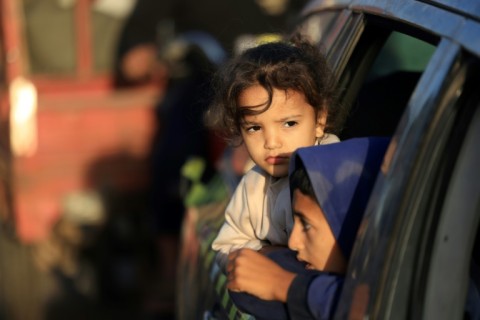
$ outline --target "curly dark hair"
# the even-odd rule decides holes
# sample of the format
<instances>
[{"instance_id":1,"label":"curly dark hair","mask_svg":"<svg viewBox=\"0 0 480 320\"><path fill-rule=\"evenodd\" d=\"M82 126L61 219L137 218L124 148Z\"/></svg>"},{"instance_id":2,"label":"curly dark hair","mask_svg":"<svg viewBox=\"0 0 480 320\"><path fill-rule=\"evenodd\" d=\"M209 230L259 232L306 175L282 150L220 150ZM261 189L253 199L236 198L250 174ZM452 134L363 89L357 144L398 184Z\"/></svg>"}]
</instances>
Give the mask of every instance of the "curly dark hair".
<instances>
[{"instance_id":1,"label":"curly dark hair","mask_svg":"<svg viewBox=\"0 0 480 320\"><path fill-rule=\"evenodd\" d=\"M321 50L296 33L289 41L283 41L267 43L248 49L242 54L232 59L215 74L213 81L214 96L211 104L205 115L207 126L221 133L231 142L240 142L242 121L246 115L262 113L270 107L274 89L283 90L295 90L304 94L309 104L315 108L316 114L320 112L327 112L327 124L325 132L336 133L334 122L335 114L335 83L333 75ZM264 109L259 111L254 111L250 108L243 108L238 105L238 96L246 89L255 85L261 85L268 93L269 97Z\"/></svg>"}]
</instances>

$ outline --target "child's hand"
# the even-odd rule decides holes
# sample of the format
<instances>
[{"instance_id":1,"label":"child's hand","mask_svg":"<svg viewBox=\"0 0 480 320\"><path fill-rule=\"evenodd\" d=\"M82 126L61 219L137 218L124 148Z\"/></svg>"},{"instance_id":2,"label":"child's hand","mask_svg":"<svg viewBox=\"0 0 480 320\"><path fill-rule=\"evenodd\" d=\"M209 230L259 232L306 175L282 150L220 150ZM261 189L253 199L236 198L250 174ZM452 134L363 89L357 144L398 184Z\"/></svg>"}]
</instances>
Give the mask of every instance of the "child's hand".
<instances>
[{"instance_id":1,"label":"child's hand","mask_svg":"<svg viewBox=\"0 0 480 320\"><path fill-rule=\"evenodd\" d=\"M288 271L282 268L270 259L255 251L250 249L240 249L229 254L227 266L227 287L229 290L246 292L265 300L276 300L286 302L289 287L296 275L296 274Z\"/></svg>"}]
</instances>

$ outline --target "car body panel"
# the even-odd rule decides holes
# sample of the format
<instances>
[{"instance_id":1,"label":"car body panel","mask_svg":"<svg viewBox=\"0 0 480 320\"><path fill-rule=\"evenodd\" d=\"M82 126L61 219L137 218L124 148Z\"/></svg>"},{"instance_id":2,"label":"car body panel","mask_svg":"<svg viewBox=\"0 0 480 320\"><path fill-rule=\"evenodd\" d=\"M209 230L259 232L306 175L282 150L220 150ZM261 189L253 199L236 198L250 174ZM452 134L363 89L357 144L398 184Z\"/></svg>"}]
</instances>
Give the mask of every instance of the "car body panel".
<instances>
[{"instance_id":1,"label":"car body panel","mask_svg":"<svg viewBox=\"0 0 480 320\"><path fill-rule=\"evenodd\" d=\"M432 260L428 274L428 282L432 284L428 289L424 312L431 318L439 319L443 317L458 318L462 316L463 309L460 309L464 302L460 300L457 304L448 302L463 299L468 283L461 275L469 273L469 264L462 258L471 254L475 235L474 228L464 228L469 225L475 226L479 224L478 203L480 188L480 180L478 176L472 179L472 174L480 160L480 151L476 144L476 137L480 137L480 113L478 107L472 120L474 127L466 134L465 145L460 152L452 181L449 187L453 191L448 193L439 225L432 254ZM447 265L451 268L438 268Z\"/></svg>"}]
</instances>

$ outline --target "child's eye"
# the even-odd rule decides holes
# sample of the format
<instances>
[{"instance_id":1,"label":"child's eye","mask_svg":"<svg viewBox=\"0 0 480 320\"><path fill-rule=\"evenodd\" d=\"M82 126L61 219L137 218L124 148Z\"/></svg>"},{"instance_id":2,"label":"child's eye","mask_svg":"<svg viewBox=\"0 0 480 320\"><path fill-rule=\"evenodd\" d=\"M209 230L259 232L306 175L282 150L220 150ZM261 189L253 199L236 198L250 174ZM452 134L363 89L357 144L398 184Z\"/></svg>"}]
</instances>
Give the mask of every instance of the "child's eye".
<instances>
[{"instance_id":1,"label":"child's eye","mask_svg":"<svg viewBox=\"0 0 480 320\"><path fill-rule=\"evenodd\" d=\"M260 126L256 125L252 126L250 126L245 128L246 131L249 132L255 132L260 130Z\"/></svg>"},{"instance_id":2,"label":"child's eye","mask_svg":"<svg viewBox=\"0 0 480 320\"><path fill-rule=\"evenodd\" d=\"M288 121L284 123L284 126L289 128L290 127L296 126L298 123L297 121Z\"/></svg>"}]
</instances>

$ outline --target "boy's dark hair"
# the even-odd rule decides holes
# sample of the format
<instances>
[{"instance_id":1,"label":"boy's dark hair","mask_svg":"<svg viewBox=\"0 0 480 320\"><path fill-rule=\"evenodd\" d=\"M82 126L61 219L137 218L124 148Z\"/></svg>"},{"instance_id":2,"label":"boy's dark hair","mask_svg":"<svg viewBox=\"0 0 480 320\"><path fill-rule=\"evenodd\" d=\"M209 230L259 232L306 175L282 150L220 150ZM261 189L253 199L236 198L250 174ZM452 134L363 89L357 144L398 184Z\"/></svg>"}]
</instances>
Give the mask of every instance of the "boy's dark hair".
<instances>
[{"instance_id":1,"label":"boy's dark hair","mask_svg":"<svg viewBox=\"0 0 480 320\"><path fill-rule=\"evenodd\" d=\"M290 195L293 200L293 194L295 190L299 190L303 194L311 198L318 203L313 187L306 171L300 159L298 157L297 161L299 164L297 168L292 172L289 178L290 188Z\"/></svg>"},{"instance_id":2,"label":"boy's dark hair","mask_svg":"<svg viewBox=\"0 0 480 320\"><path fill-rule=\"evenodd\" d=\"M273 89L286 90L290 89L301 92L305 95L307 102L315 108L316 114L320 112L327 112L327 121L326 132L336 133L335 116L336 109L334 105L335 83L333 75L321 50L298 35L294 35L289 42L285 41L268 43L249 49L239 56L232 59L214 76L213 83L215 95L205 117L208 126L223 133L228 140L238 142L241 135L241 129L243 118L247 115L262 113L269 108L272 101ZM241 92L250 87L259 84L268 92L269 97L264 109L256 112L249 108L240 108L237 102Z\"/></svg>"}]
</instances>

